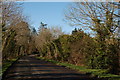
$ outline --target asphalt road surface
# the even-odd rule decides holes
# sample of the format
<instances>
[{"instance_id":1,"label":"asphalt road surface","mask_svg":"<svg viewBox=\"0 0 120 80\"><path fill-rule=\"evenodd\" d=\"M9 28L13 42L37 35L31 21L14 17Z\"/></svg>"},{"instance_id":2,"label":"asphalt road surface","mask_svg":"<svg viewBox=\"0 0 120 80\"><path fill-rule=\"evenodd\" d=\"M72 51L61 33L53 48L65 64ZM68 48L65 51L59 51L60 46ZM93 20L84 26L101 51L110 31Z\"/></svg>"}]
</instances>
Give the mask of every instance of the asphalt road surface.
<instances>
[{"instance_id":1,"label":"asphalt road surface","mask_svg":"<svg viewBox=\"0 0 120 80\"><path fill-rule=\"evenodd\" d=\"M63 66L59 66L49 62L42 60L36 59L34 55L28 55L30 56L25 56L21 58L10 67L4 75L3 78L3 80L104 80L102 79L95 78L89 75L84 74L74 70L67 68Z\"/></svg>"}]
</instances>

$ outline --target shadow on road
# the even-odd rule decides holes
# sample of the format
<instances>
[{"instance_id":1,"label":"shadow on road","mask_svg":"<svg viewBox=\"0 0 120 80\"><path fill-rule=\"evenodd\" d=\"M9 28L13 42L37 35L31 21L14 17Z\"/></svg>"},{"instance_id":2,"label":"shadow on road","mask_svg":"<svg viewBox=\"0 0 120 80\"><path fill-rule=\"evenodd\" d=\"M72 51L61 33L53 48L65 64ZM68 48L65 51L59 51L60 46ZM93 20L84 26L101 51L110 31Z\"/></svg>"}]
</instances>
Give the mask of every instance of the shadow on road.
<instances>
[{"instance_id":1,"label":"shadow on road","mask_svg":"<svg viewBox=\"0 0 120 80\"><path fill-rule=\"evenodd\" d=\"M36 59L34 55L28 55L30 56L25 56L21 58L8 69L8 70L4 75L2 80L104 80L102 79L94 78L89 75L83 74L78 72L74 70L69 69L65 67L56 65L52 63L42 60L40 60Z\"/></svg>"}]
</instances>

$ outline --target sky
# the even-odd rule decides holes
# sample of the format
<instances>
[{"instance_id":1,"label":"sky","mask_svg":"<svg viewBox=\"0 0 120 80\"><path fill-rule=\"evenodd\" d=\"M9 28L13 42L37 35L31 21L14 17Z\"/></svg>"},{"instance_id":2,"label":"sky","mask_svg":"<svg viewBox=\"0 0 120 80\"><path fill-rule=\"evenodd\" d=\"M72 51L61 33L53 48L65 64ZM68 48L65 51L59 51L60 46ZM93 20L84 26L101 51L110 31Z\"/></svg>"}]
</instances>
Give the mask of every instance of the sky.
<instances>
[{"instance_id":1,"label":"sky","mask_svg":"<svg viewBox=\"0 0 120 80\"><path fill-rule=\"evenodd\" d=\"M68 2L24 2L23 6L23 10L24 14L28 16L30 21L31 25L37 29L38 29L39 25L40 27L40 22L42 22L49 25L46 25L49 27L54 26L58 26L62 27L62 29L65 33L69 33L68 34L72 32L72 31L75 27L68 26L70 25L66 23L63 19L65 19L64 14L67 9L67 7L72 3Z\"/></svg>"},{"instance_id":2,"label":"sky","mask_svg":"<svg viewBox=\"0 0 120 80\"><path fill-rule=\"evenodd\" d=\"M72 2L76 0L25 0L23 1L30 2Z\"/></svg>"}]
</instances>

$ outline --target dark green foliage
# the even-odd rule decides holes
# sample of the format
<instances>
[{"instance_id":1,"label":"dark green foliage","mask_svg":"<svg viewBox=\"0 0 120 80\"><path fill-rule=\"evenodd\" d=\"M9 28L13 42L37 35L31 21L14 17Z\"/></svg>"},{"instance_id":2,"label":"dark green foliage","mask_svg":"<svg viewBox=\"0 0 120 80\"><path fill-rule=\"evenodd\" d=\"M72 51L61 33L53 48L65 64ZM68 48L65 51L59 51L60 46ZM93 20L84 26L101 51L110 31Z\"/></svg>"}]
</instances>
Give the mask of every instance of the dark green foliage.
<instances>
[{"instance_id":1,"label":"dark green foliage","mask_svg":"<svg viewBox=\"0 0 120 80\"><path fill-rule=\"evenodd\" d=\"M104 39L104 41L98 40L98 38L96 37L93 38L88 35L81 30L78 29L78 30L75 29L71 35L62 35L57 39L56 39L49 43L45 45L43 49L45 49L41 52L43 56L43 57L51 59L58 61L67 62L77 65L87 66L88 68L97 69L107 69L107 71L111 73L116 73L117 71L118 66L119 68L118 61L118 48L116 39Z\"/></svg>"},{"instance_id":2,"label":"dark green foliage","mask_svg":"<svg viewBox=\"0 0 120 80\"><path fill-rule=\"evenodd\" d=\"M46 55L47 55L46 57L48 58L48 54L50 59L51 58L59 61L67 61L74 64L81 64L81 62L79 61L84 61L85 55L87 56L86 54L90 47L86 49L85 49L86 47L84 49L84 46L87 46L86 44L88 44L89 47L89 42L86 41L88 41L87 38L90 38L91 40L93 39L88 36L90 35L85 34L83 31L79 30L77 30L74 34L70 35L62 35L57 39L54 40L50 43L49 43L46 45L44 47L41 55L44 55L45 53L46 52L47 52ZM78 59L82 58L81 60L78 60ZM82 63L83 65L83 62Z\"/></svg>"},{"instance_id":3,"label":"dark green foliage","mask_svg":"<svg viewBox=\"0 0 120 80\"><path fill-rule=\"evenodd\" d=\"M6 58L10 57L14 55L9 53L13 52L12 53L14 52L15 42L14 38L15 38L16 33L15 32L11 30L9 33L10 34L6 37L6 41L2 52L3 52L3 59L8 59Z\"/></svg>"},{"instance_id":4,"label":"dark green foliage","mask_svg":"<svg viewBox=\"0 0 120 80\"><path fill-rule=\"evenodd\" d=\"M2 43L3 41L2 45L3 49L2 47L2 57L3 55L2 59L5 60L7 60L19 57L19 56L29 54L27 53L32 53L32 50L35 50L32 48L35 48L34 45L30 44L33 43L33 39L31 40L30 41L30 37L33 37L30 35L30 31L29 26L27 22L22 21L22 22L19 23L13 26L9 26L9 28L5 31L2 33L4 34L2 38Z\"/></svg>"}]
</instances>

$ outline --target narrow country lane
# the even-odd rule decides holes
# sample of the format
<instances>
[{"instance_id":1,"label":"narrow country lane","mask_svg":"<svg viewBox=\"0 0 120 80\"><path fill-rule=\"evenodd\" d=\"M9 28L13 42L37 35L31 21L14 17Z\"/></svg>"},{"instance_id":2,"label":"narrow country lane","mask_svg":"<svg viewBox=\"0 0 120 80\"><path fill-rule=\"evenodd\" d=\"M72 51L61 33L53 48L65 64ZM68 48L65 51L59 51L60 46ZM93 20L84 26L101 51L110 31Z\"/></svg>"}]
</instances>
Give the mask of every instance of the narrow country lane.
<instances>
[{"instance_id":1,"label":"narrow country lane","mask_svg":"<svg viewBox=\"0 0 120 80\"><path fill-rule=\"evenodd\" d=\"M5 75L3 80L99 80L97 79L96 79L92 77L91 77L88 75L80 73L74 70L69 69L65 67L56 65L52 63L45 61L36 59L34 55L28 55L30 56L25 56L20 59L15 63L14 64L11 68L10 67Z\"/></svg>"}]
</instances>

